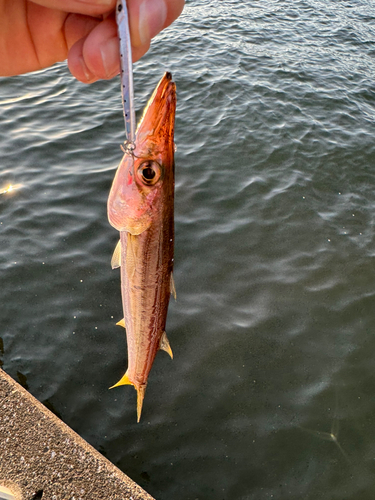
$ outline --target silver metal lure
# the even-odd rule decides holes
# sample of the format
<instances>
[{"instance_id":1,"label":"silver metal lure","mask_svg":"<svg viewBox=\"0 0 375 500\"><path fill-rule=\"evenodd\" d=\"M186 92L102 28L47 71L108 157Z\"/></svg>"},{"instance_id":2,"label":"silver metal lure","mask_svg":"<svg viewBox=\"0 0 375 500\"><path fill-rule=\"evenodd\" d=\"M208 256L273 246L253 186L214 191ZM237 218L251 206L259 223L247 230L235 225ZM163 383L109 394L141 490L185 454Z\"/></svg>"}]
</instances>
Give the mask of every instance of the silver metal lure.
<instances>
[{"instance_id":1,"label":"silver metal lure","mask_svg":"<svg viewBox=\"0 0 375 500\"><path fill-rule=\"evenodd\" d=\"M126 0L117 0L116 9L116 19L118 30L118 35L120 43L121 82L123 109L126 135L128 143L135 143L135 138L136 124L134 102L133 80L132 57L128 14Z\"/></svg>"}]
</instances>

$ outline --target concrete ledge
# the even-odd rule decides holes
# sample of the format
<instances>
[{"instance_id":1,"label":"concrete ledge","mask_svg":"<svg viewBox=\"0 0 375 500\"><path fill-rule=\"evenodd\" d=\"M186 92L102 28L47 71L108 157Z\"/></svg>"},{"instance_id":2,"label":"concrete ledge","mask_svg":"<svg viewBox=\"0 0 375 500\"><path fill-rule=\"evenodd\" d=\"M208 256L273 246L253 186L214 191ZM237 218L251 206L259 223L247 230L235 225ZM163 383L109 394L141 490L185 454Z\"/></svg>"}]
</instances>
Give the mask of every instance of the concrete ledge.
<instances>
[{"instance_id":1,"label":"concrete ledge","mask_svg":"<svg viewBox=\"0 0 375 500\"><path fill-rule=\"evenodd\" d=\"M154 499L60 420L0 368L0 485L10 488L18 500L145 500Z\"/></svg>"}]
</instances>

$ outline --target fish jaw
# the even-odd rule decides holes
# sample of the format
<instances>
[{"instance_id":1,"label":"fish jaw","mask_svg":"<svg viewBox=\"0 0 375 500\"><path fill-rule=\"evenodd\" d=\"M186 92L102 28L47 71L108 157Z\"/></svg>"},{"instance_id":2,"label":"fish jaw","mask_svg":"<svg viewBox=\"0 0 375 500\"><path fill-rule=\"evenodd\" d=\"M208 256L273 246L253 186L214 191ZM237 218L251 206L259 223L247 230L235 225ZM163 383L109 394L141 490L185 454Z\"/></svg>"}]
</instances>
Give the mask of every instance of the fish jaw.
<instances>
[{"instance_id":1,"label":"fish jaw","mask_svg":"<svg viewBox=\"0 0 375 500\"><path fill-rule=\"evenodd\" d=\"M135 156L147 156L147 153L151 154L160 160L166 155L173 157L174 151L174 126L176 106L176 86L172 79L171 73L166 72L159 82L146 106L136 132L136 143Z\"/></svg>"},{"instance_id":2,"label":"fish jaw","mask_svg":"<svg viewBox=\"0 0 375 500\"><path fill-rule=\"evenodd\" d=\"M176 104L176 88L170 73L165 73L157 86L146 107L136 134L135 149L125 153L114 178L108 201L108 217L110 224L119 231L125 231L137 236L150 227L153 219L158 212L159 200L162 196L164 182L168 182L169 178L174 175L174 127Z\"/></svg>"}]
</instances>

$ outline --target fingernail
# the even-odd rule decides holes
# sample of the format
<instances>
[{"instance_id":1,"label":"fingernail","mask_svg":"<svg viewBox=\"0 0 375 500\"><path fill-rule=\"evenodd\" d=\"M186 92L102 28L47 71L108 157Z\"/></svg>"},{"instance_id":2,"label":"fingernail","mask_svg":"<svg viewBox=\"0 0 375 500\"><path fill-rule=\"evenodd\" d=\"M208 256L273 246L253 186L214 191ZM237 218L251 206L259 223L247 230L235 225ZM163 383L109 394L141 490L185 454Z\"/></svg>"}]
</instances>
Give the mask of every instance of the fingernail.
<instances>
[{"instance_id":1,"label":"fingernail","mask_svg":"<svg viewBox=\"0 0 375 500\"><path fill-rule=\"evenodd\" d=\"M82 70L85 76L87 81L86 83L87 83L91 82L94 78L84 61L83 57L80 57L79 59Z\"/></svg>"},{"instance_id":2,"label":"fingernail","mask_svg":"<svg viewBox=\"0 0 375 500\"><path fill-rule=\"evenodd\" d=\"M148 44L150 40L162 30L167 16L167 8L164 0L143 0L139 6L139 37L141 45Z\"/></svg>"},{"instance_id":3,"label":"fingernail","mask_svg":"<svg viewBox=\"0 0 375 500\"><path fill-rule=\"evenodd\" d=\"M104 70L107 78L111 78L117 74L119 69L119 46L118 37L107 40L100 45L100 49L103 65Z\"/></svg>"}]
</instances>

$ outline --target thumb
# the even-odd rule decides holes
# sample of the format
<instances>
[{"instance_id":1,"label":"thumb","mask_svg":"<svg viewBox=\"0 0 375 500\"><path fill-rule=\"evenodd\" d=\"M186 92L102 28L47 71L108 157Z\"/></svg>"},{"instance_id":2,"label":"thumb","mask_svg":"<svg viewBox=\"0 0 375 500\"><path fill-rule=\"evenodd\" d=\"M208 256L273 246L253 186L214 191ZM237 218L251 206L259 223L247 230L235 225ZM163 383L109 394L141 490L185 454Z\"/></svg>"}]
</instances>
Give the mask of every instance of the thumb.
<instances>
[{"instance_id":1,"label":"thumb","mask_svg":"<svg viewBox=\"0 0 375 500\"><path fill-rule=\"evenodd\" d=\"M151 39L159 33L166 25L168 13L167 4L165 0L127 0L129 15L130 30L132 45L134 47L139 47L149 45Z\"/></svg>"}]
</instances>

